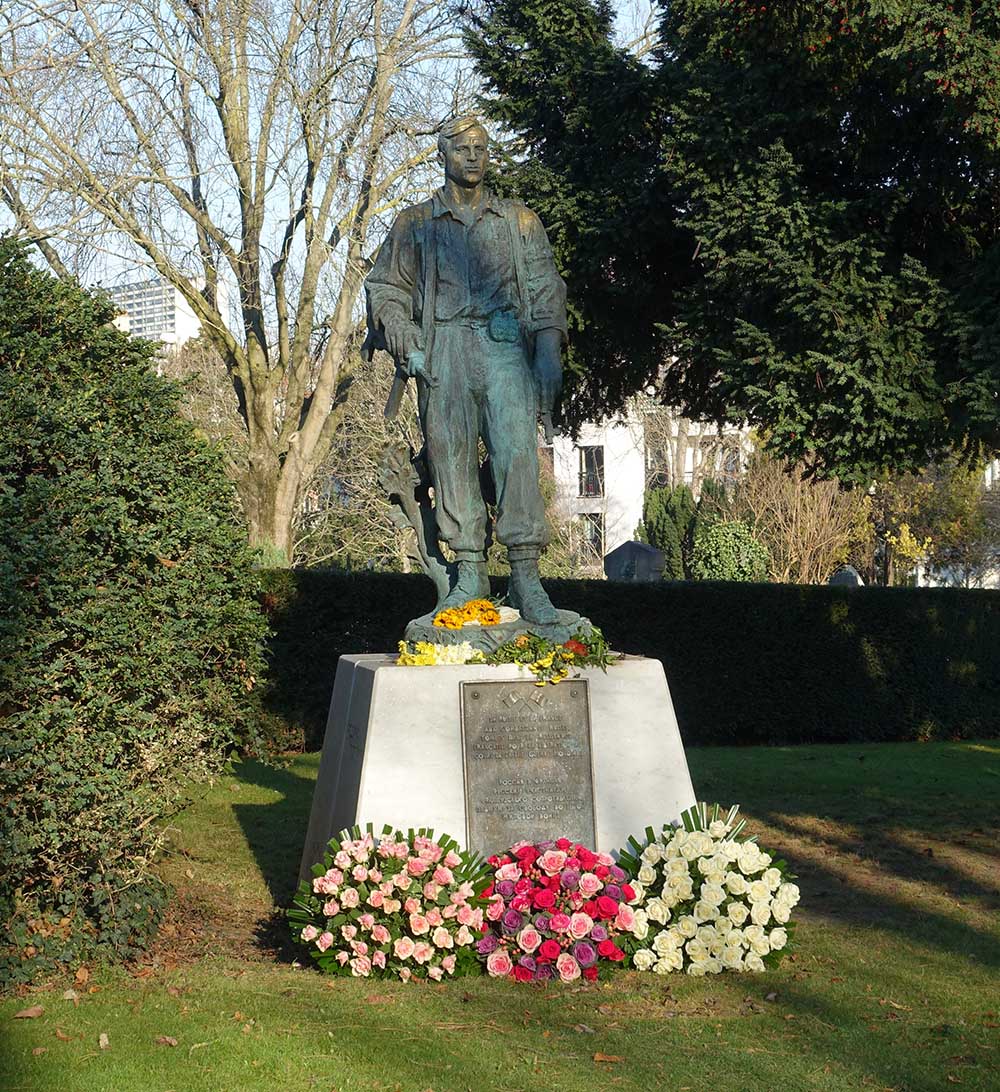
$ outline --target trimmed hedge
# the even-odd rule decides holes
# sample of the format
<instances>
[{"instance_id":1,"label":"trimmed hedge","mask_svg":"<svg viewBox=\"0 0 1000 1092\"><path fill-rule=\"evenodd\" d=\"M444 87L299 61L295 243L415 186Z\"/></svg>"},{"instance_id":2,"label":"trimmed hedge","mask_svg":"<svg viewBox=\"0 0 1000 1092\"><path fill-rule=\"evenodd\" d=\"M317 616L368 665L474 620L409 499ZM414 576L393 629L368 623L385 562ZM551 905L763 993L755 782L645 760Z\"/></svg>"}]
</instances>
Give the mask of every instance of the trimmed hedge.
<instances>
[{"instance_id":1,"label":"trimmed hedge","mask_svg":"<svg viewBox=\"0 0 1000 1092\"><path fill-rule=\"evenodd\" d=\"M622 584L603 581L545 581L556 605L581 612L602 628L614 648L660 659L664 663L683 737L688 744L772 744L1000 737L1000 592L950 589L867 588L731 583ZM433 606L431 584L422 576L384 573L340 574L309 570L265 573L265 600L275 632L272 647L272 681L264 701L274 720L271 736L284 734L283 742L315 750L321 746L337 660L340 654L393 651L407 621Z\"/></svg>"}]
</instances>

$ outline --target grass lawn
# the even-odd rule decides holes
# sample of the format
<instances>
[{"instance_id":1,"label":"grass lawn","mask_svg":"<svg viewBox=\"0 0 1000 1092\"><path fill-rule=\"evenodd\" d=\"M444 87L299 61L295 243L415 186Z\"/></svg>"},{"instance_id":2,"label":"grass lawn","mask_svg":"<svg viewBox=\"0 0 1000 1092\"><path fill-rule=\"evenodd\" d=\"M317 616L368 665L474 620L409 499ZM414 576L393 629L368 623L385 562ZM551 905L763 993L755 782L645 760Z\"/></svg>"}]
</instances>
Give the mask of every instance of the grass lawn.
<instances>
[{"instance_id":1,"label":"grass lawn","mask_svg":"<svg viewBox=\"0 0 1000 1092\"><path fill-rule=\"evenodd\" d=\"M5 1092L306 1092L500 1090L560 1092L593 1086L695 1092L883 1089L1000 1090L1000 849L1000 744L964 744L816 746L779 749L694 749L688 759L701 798L742 803L762 844L790 860L803 890L796 953L767 975L691 979L620 972L595 985L526 987L477 979L418 985L324 978L309 966L297 967L275 912L291 895L319 756L299 756L279 770L245 762L179 818L161 869L179 894L155 952L131 971L93 971L87 982L60 981L0 1004L0 1088ZM13 1019L14 1012L37 1004L45 1011L34 1019Z\"/></svg>"}]
</instances>

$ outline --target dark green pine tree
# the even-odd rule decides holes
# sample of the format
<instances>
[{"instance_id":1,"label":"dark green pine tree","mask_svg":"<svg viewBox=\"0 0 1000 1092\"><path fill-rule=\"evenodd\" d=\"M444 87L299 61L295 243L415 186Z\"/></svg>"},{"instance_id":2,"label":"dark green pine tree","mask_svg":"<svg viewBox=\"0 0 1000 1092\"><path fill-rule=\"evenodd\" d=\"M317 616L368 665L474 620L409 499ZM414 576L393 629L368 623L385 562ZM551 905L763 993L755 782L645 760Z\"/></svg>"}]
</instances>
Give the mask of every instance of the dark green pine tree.
<instances>
[{"instance_id":1,"label":"dark green pine tree","mask_svg":"<svg viewBox=\"0 0 1000 1092\"><path fill-rule=\"evenodd\" d=\"M607 9L578 0L520 5L504 0L489 7L470 37L497 116L522 136L530 157L516 181L529 203L562 196L556 241L577 313L576 358L586 369L575 394L579 407L613 409L625 388L639 389L651 373L646 348L673 360L659 389L663 398L695 416L753 423L773 453L849 481L866 482L883 466L921 466L934 451L957 443L990 455L1000 450L1000 157L1000 7L965 0L759 3L676 0L664 5L658 53L648 67L629 60L611 45ZM628 294L628 321L606 306L621 286ZM656 253L659 276L646 276L646 255ZM622 133L629 134L632 155L621 154Z\"/></svg>"},{"instance_id":2,"label":"dark green pine tree","mask_svg":"<svg viewBox=\"0 0 1000 1092\"><path fill-rule=\"evenodd\" d=\"M647 490L644 500L643 521L647 542L664 553L663 579L682 580L686 577L685 560L696 505L691 491L687 484L675 487L654 488Z\"/></svg>"}]
</instances>

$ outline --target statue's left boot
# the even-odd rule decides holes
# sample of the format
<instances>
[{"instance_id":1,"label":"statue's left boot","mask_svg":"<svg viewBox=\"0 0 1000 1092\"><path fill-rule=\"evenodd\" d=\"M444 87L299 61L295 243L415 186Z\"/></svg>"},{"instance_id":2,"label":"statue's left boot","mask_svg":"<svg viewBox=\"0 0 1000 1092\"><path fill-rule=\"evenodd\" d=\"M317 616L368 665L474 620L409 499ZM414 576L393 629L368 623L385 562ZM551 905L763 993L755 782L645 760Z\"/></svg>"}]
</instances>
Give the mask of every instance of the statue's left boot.
<instances>
[{"instance_id":1,"label":"statue's left boot","mask_svg":"<svg viewBox=\"0 0 1000 1092\"><path fill-rule=\"evenodd\" d=\"M537 624L553 624L558 622L559 616L540 582L537 557L510 561L511 575L510 580L509 601L519 609L522 619Z\"/></svg>"}]
</instances>

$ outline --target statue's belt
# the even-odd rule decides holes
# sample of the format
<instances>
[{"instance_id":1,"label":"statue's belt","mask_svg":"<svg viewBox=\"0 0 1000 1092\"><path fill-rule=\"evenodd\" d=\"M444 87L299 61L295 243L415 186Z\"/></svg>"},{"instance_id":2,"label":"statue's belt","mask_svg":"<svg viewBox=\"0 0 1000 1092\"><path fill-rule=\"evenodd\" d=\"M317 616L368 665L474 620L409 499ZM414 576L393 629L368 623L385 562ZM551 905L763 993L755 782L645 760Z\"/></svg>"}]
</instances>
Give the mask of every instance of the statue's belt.
<instances>
[{"instance_id":1,"label":"statue's belt","mask_svg":"<svg viewBox=\"0 0 1000 1092\"><path fill-rule=\"evenodd\" d=\"M437 328L466 328L486 332L491 340L500 343L515 343L521 340L522 334L521 323L512 311L499 311L486 318L462 317L434 321Z\"/></svg>"}]
</instances>

